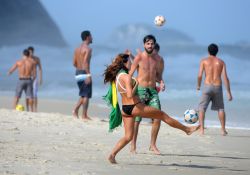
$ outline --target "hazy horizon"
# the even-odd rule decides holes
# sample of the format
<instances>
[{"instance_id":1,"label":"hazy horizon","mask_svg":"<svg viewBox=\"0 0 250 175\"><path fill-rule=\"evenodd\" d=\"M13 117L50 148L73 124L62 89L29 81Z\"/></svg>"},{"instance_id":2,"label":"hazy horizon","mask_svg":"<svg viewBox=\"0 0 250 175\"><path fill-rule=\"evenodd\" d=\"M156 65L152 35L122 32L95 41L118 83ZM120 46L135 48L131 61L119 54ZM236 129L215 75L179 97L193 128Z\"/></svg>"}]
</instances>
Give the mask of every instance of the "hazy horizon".
<instances>
[{"instance_id":1,"label":"hazy horizon","mask_svg":"<svg viewBox=\"0 0 250 175\"><path fill-rule=\"evenodd\" d=\"M163 27L157 29L175 29L193 38L196 43L199 44L206 45L211 42L229 44L233 44L241 42L245 42L250 43L250 24L247 22L250 15L248 8L250 5L250 1L244 0L239 1L233 0L222 0L218 1L214 0L206 0L202 1L194 0L187 1L161 0L155 1L151 3L140 0L136 1L129 0L123 1L107 0L109 1L99 1L95 0L89 1L76 0L72 1L60 0L40 0L51 16L60 29L65 38L70 45L75 45L80 42L80 32L87 29L91 30L94 38L94 43L102 43L106 41L119 26L133 24L144 24L151 25L156 28L153 23L154 17L157 15L164 15L167 21Z\"/></svg>"}]
</instances>

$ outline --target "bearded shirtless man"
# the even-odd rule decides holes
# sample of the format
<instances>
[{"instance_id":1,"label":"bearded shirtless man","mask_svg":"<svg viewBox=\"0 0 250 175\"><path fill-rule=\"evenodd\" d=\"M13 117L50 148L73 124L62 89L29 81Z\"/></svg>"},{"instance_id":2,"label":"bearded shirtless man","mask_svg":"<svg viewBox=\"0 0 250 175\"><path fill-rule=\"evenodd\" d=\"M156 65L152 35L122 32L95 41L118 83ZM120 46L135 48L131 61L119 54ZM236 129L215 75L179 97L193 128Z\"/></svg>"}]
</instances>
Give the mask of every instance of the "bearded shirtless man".
<instances>
[{"instance_id":1,"label":"bearded shirtless man","mask_svg":"<svg viewBox=\"0 0 250 175\"><path fill-rule=\"evenodd\" d=\"M148 35L143 38L144 46L144 51L138 53L135 57L129 73L132 78L134 71L137 70L138 74L137 78L138 82L138 86L137 93L144 104L151 106L158 109L162 109L161 108L159 97L156 88L156 82L159 82L161 87L165 88L164 82L162 79L160 80L158 75L162 73L158 68L163 66L158 64L163 64L162 59L155 51L154 53L154 49L156 42L156 38L152 35ZM149 149L156 154L160 154L160 152L156 146L156 142L158 134L160 127L160 120L154 119L152 125L151 136L151 140ZM138 133L139 125L141 121L141 117L137 116L135 120L134 134L133 139L131 145L131 152L136 153L136 142Z\"/></svg>"}]
</instances>

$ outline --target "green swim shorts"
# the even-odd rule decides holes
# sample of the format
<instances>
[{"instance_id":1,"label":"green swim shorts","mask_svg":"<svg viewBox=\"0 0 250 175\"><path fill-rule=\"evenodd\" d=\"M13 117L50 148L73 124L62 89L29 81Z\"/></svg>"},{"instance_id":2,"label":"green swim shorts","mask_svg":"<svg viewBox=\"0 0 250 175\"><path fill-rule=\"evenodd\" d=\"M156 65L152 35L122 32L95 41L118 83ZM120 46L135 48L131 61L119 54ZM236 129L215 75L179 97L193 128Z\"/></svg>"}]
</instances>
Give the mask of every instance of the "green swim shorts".
<instances>
[{"instance_id":1,"label":"green swim shorts","mask_svg":"<svg viewBox=\"0 0 250 175\"><path fill-rule=\"evenodd\" d=\"M149 106L159 109L161 109L161 107L159 97L156 89L151 87L147 88L139 86L138 86L137 90L137 94L139 97L142 103L143 103ZM136 122L139 122L143 119L139 116L138 115L135 119Z\"/></svg>"}]
</instances>

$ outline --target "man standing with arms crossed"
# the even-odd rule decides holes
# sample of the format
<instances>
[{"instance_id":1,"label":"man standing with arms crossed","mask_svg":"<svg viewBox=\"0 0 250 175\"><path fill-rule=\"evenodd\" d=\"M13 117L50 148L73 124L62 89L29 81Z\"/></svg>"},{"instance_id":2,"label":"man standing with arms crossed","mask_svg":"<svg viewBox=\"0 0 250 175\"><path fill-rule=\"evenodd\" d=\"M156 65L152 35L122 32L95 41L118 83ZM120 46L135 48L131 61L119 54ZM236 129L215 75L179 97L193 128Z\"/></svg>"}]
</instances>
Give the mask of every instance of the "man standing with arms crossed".
<instances>
[{"instance_id":1,"label":"man standing with arms crossed","mask_svg":"<svg viewBox=\"0 0 250 175\"><path fill-rule=\"evenodd\" d=\"M76 74L77 84L79 88L79 94L80 98L72 112L74 117L78 118L78 111L82 104L83 110L82 119L86 120L84 119L90 120L90 119L87 113L89 102L89 98L93 97L92 96L92 81L90 71L90 62L91 58L92 50L89 46L92 42L92 36L90 32L91 31L83 31L81 34L82 41L83 41L80 47L76 48L74 54L73 64L76 69ZM83 77L84 78L79 78L79 77Z\"/></svg>"},{"instance_id":2,"label":"man standing with arms crossed","mask_svg":"<svg viewBox=\"0 0 250 175\"><path fill-rule=\"evenodd\" d=\"M28 102L27 111L29 111L29 106L32 112L34 111L33 108L32 100L33 96L33 88L32 83L36 76L35 71L36 73L36 68L35 66L36 64L34 60L30 58L30 54L28 50L26 48L23 52L23 57L19 60L12 66L8 72L8 75L12 74L17 68L18 70L19 79L18 81L16 89L16 93L14 98L13 109L15 109L17 105L22 94L23 89L24 90L26 95L26 98Z\"/></svg>"},{"instance_id":3,"label":"man standing with arms crossed","mask_svg":"<svg viewBox=\"0 0 250 175\"><path fill-rule=\"evenodd\" d=\"M38 95L38 85L41 85L42 83L42 68L40 58L34 55L34 49L31 45L29 48L28 46L28 50L30 54L30 57L34 60L36 64L36 68L40 69L39 70L39 80L38 82L37 71L36 72L36 77L33 81L33 100L34 112L37 112L38 100L37 93ZM26 104L28 104L28 101L26 101Z\"/></svg>"},{"instance_id":4,"label":"man standing with arms crossed","mask_svg":"<svg viewBox=\"0 0 250 175\"><path fill-rule=\"evenodd\" d=\"M209 56L206 58L201 60L200 66L199 69L197 86L197 90L200 90L202 79L203 72L205 72L205 78L202 96L199 106L199 122L201 127L200 128L200 135L204 135L204 125L205 113L207 108L210 101L212 101L212 105L210 109L218 111L218 115L221 125L221 132L223 136L227 135L227 132L225 127L226 119L225 115L224 106L222 87L222 81L221 76L223 77L224 83L227 90L228 100L231 101L232 97L230 87L230 83L227 74L226 68L226 64L222 60L217 57L216 56L218 52L218 46L215 44L210 44L208 47Z\"/></svg>"},{"instance_id":5,"label":"man standing with arms crossed","mask_svg":"<svg viewBox=\"0 0 250 175\"><path fill-rule=\"evenodd\" d=\"M161 108L158 94L156 90L156 82L158 81L160 84L161 90L165 90L165 85L163 80L158 79L160 73L158 68L162 65L162 58L158 54L154 52L154 49L156 41L155 37L152 35L148 35L143 38L144 46L144 51L137 54L132 65L131 69L129 73L131 77L137 68L138 74L137 78L138 82L138 90L137 92L142 102L148 105L159 109ZM156 141L157 137L160 127L160 120L154 119L152 126L151 135L151 141L149 149L156 154L160 154L160 152L156 146ZM131 152L136 153L136 142L138 133L139 125L141 121L141 117L136 117L135 121L134 130L134 136L131 145Z\"/></svg>"}]
</instances>

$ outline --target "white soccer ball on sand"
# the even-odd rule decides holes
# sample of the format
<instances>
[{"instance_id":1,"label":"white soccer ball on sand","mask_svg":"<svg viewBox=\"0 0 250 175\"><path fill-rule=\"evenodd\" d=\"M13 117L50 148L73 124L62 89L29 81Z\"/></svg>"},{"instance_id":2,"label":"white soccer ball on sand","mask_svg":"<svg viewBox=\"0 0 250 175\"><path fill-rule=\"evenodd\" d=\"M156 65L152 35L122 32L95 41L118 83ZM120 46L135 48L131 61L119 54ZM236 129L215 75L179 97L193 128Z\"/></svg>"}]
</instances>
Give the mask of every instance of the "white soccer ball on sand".
<instances>
[{"instance_id":1,"label":"white soccer ball on sand","mask_svg":"<svg viewBox=\"0 0 250 175\"><path fill-rule=\"evenodd\" d=\"M184 121L190 124L193 124L197 122L198 120L198 113L193 109L189 109L185 111L184 114Z\"/></svg>"},{"instance_id":2,"label":"white soccer ball on sand","mask_svg":"<svg viewBox=\"0 0 250 175\"><path fill-rule=\"evenodd\" d=\"M154 22L156 26L163 26L166 21L164 17L165 16L159 15L155 17Z\"/></svg>"}]
</instances>

